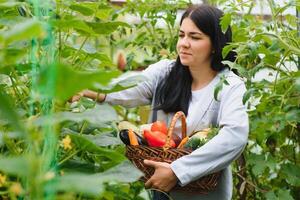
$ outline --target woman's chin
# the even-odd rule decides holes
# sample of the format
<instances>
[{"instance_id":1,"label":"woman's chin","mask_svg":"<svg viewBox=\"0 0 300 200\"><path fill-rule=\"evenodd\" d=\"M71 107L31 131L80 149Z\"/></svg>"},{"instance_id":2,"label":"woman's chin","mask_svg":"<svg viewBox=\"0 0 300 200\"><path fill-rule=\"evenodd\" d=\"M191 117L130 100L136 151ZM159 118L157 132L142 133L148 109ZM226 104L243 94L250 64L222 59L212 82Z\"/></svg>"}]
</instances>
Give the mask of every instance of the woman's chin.
<instances>
[{"instance_id":1,"label":"woman's chin","mask_svg":"<svg viewBox=\"0 0 300 200\"><path fill-rule=\"evenodd\" d=\"M181 64L187 66L189 66L190 62L186 60L181 60Z\"/></svg>"}]
</instances>

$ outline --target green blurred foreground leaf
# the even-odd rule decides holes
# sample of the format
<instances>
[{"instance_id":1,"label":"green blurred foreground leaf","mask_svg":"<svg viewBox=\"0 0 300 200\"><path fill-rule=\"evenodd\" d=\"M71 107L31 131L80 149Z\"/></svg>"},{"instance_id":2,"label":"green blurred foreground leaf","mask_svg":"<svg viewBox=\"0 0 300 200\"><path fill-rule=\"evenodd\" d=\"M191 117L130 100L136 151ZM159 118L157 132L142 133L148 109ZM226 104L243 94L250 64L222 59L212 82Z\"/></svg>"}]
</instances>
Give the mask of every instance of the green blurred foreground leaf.
<instances>
[{"instance_id":1,"label":"green blurred foreground leaf","mask_svg":"<svg viewBox=\"0 0 300 200\"><path fill-rule=\"evenodd\" d=\"M39 38L45 36L45 33L44 28L42 23L37 20L33 19L26 19L26 20L17 24L16 24L10 29L9 30L2 33L0 31L0 34L2 34L5 41L6 45L11 44L9 43L25 40L29 40L36 37Z\"/></svg>"},{"instance_id":2,"label":"green blurred foreground leaf","mask_svg":"<svg viewBox=\"0 0 300 200\"><path fill-rule=\"evenodd\" d=\"M76 112L61 112L46 116L38 118L34 123L35 123L35 125L41 126L47 124L53 124L62 122L67 121L81 122L86 121L92 124L101 124L113 121L117 121L118 117L116 112L111 106L106 104L100 105L96 104L94 108L85 110L85 111L80 113Z\"/></svg>"},{"instance_id":3,"label":"green blurred foreground leaf","mask_svg":"<svg viewBox=\"0 0 300 200\"><path fill-rule=\"evenodd\" d=\"M52 25L58 28L63 31L67 32L71 29L73 29L80 33L84 35L93 36L102 35L106 35L110 34L116 30L117 28L121 26L130 28L130 25L124 22L113 21L111 22L89 22L81 20L75 19L71 19L69 20L56 20L51 21L51 25ZM76 9L79 9L78 5L77 7L76 5ZM88 14L86 9L84 12ZM80 10L83 11L82 9Z\"/></svg>"},{"instance_id":4,"label":"green blurred foreground leaf","mask_svg":"<svg viewBox=\"0 0 300 200\"><path fill-rule=\"evenodd\" d=\"M0 171L1 171L8 174L13 175L19 176L23 177L28 175L30 163L31 159L30 161L29 157L24 156L12 157L5 157L1 156L0 159Z\"/></svg>"},{"instance_id":5,"label":"green blurred foreground leaf","mask_svg":"<svg viewBox=\"0 0 300 200\"><path fill-rule=\"evenodd\" d=\"M65 101L78 92L84 89L91 88L95 84L106 85L112 78L116 77L121 73L118 71L99 71L91 73L85 72L81 72L75 71L68 66L61 64L55 64L49 66L41 72L39 79L40 91L44 97L54 98L58 100Z\"/></svg>"},{"instance_id":6,"label":"green blurred foreground leaf","mask_svg":"<svg viewBox=\"0 0 300 200\"><path fill-rule=\"evenodd\" d=\"M19 120L19 117L15 109L11 103L12 101L8 95L3 93L3 88L0 87L0 119L4 119L6 121L17 131L22 134L26 133L25 132L25 130L21 124Z\"/></svg>"},{"instance_id":7,"label":"green blurred foreground leaf","mask_svg":"<svg viewBox=\"0 0 300 200\"><path fill-rule=\"evenodd\" d=\"M143 174L137 169L128 161L125 161L120 164L102 173L98 173L90 175L91 174L75 173L66 174L62 176L54 178L50 184L46 186L46 189L60 191L70 191L78 193L82 193L86 194L90 196L99 196L104 190L104 183L111 182L120 182L127 183L135 181L139 179Z\"/></svg>"},{"instance_id":8,"label":"green blurred foreground leaf","mask_svg":"<svg viewBox=\"0 0 300 200\"><path fill-rule=\"evenodd\" d=\"M148 78L144 76L143 76L141 72L127 72L123 74L116 78L113 78L109 84L107 85L109 86L102 86L97 84L94 86L104 91L107 93L115 92L129 88L136 85L141 82L146 80Z\"/></svg>"},{"instance_id":9,"label":"green blurred foreground leaf","mask_svg":"<svg viewBox=\"0 0 300 200\"><path fill-rule=\"evenodd\" d=\"M125 160L126 159L124 155L114 150L109 149L100 147L95 144L87 138L80 135L74 134L69 134L71 138L73 145L74 143L76 147L82 151L83 151L95 154L95 155L105 157L112 161L114 163L119 163Z\"/></svg>"}]
</instances>

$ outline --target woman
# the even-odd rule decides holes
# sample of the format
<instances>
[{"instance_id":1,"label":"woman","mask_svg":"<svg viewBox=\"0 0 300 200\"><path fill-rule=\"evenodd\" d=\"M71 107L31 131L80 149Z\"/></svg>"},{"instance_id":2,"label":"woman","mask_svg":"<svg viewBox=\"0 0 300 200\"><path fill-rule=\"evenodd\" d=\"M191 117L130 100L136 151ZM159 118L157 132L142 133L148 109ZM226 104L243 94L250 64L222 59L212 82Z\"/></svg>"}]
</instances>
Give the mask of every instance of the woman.
<instances>
[{"instance_id":1,"label":"woman","mask_svg":"<svg viewBox=\"0 0 300 200\"><path fill-rule=\"evenodd\" d=\"M230 167L230 163L240 155L246 145L248 136L248 118L245 107L242 102L243 95L246 90L243 81L223 64L223 60L234 60L233 52L229 53L226 59L222 59L222 48L231 41L231 32L230 27L224 35L220 27L220 19L223 14L219 9L206 5L188 7L183 15L180 24L179 38L177 44L178 57L176 61L164 60L149 66L143 73L148 79L135 87L122 91L105 95L101 93L98 97L94 91L86 90L73 97L73 101L78 100L81 95L113 104L118 104L129 107L151 104L153 109L151 113L150 121L163 120L169 123L176 111L183 111L187 117L187 131L189 135L196 131L212 126L221 127L219 133L207 143L189 155L184 156L170 164L145 160L144 163L155 168L155 173L145 184L145 188L155 188L169 193L173 199L192 199L226 200L232 198L232 177ZM221 170L221 176L216 190L205 195L184 193L171 190L177 184L183 186L201 177ZM214 99L214 89L222 76L229 84L223 85L222 89L218 94L218 98ZM175 133L180 134L180 123L176 124Z\"/></svg>"}]
</instances>

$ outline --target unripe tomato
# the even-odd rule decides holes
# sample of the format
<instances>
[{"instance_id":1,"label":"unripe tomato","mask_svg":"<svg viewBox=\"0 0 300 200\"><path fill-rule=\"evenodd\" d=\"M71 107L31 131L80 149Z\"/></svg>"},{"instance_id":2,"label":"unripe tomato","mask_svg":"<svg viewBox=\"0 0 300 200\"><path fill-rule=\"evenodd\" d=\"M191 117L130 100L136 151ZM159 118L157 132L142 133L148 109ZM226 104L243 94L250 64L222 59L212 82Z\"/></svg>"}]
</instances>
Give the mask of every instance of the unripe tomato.
<instances>
[{"instance_id":1,"label":"unripe tomato","mask_svg":"<svg viewBox=\"0 0 300 200\"><path fill-rule=\"evenodd\" d=\"M125 56L121 53L118 55L117 62L117 66L119 70L124 71L126 67L126 60Z\"/></svg>"},{"instance_id":2,"label":"unripe tomato","mask_svg":"<svg viewBox=\"0 0 300 200\"><path fill-rule=\"evenodd\" d=\"M151 131L158 131L164 133L166 136L167 134L168 129L166 123L163 121L157 121L153 123L151 127Z\"/></svg>"}]
</instances>

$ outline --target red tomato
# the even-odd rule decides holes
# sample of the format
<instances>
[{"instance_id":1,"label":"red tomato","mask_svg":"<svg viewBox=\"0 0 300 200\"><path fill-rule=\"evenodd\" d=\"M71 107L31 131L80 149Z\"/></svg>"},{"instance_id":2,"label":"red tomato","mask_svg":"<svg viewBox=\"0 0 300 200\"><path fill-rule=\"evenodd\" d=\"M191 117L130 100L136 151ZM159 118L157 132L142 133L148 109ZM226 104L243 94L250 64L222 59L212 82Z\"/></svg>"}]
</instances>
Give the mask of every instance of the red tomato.
<instances>
[{"instance_id":1,"label":"red tomato","mask_svg":"<svg viewBox=\"0 0 300 200\"><path fill-rule=\"evenodd\" d=\"M147 141L149 146L154 147L163 147L166 141L167 135L159 131L154 131L144 130L144 137ZM174 148L176 145L172 138L169 145Z\"/></svg>"},{"instance_id":2,"label":"red tomato","mask_svg":"<svg viewBox=\"0 0 300 200\"><path fill-rule=\"evenodd\" d=\"M168 129L166 123L163 121L157 121L153 123L151 127L151 131L159 131L165 134L166 136L167 134Z\"/></svg>"}]
</instances>

